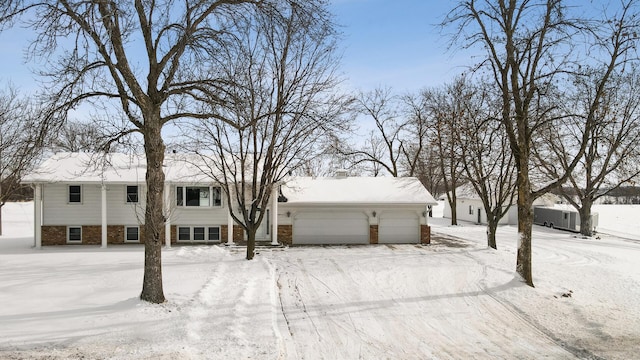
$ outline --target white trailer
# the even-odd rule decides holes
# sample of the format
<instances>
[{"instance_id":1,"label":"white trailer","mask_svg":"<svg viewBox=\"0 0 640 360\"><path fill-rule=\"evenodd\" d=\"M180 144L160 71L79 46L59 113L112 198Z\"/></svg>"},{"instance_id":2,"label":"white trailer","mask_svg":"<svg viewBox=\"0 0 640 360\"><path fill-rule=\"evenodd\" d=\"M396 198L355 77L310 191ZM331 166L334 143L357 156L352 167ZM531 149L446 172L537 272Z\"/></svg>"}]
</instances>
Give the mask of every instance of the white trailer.
<instances>
[{"instance_id":1,"label":"white trailer","mask_svg":"<svg viewBox=\"0 0 640 360\"><path fill-rule=\"evenodd\" d=\"M574 210L550 207L536 206L534 209L534 224L541 225L548 227L576 232L580 232L581 228L579 213ZM592 213L591 218L591 222L592 230L595 232L598 222L598 213Z\"/></svg>"}]
</instances>

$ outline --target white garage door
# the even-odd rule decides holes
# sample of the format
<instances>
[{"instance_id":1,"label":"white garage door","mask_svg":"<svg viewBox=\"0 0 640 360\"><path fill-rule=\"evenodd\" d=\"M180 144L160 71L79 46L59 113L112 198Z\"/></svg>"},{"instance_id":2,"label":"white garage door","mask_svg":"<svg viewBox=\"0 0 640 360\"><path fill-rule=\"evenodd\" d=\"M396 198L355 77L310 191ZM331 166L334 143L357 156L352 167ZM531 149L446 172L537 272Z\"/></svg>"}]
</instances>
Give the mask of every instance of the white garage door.
<instances>
[{"instance_id":1,"label":"white garage door","mask_svg":"<svg viewBox=\"0 0 640 360\"><path fill-rule=\"evenodd\" d=\"M418 215L414 212L389 212L380 215L378 230L378 243L420 243L420 228Z\"/></svg>"},{"instance_id":2,"label":"white garage door","mask_svg":"<svg viewBox=\"0 0 640 360\"><path fill-rule=\"evenodd\" d=\"M315 212L302 212L295 215L293 226L293 244L369 244L369 223L366 214L359 212L313 211Z\"/></svg>"}]
</instances>

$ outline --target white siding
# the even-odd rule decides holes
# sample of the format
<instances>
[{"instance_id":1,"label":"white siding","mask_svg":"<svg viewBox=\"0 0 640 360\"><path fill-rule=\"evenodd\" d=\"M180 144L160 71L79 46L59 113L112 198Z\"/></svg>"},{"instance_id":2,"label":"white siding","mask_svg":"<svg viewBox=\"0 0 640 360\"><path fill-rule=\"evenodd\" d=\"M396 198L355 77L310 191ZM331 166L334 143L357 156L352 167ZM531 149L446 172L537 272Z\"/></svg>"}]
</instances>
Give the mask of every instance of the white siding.
<instances>
[{"instance_id":1,"label":"white siding","mask_svg":"<svg viewBox=\"0 0 640 360\"><path fill-rule=\"evenodd\" d=\"M43 225L101 225L101 184L82 184L82 203L68 203L68 184L45 184L43 188ZM139 200L137 204L126 204L126 185L108 185L107 190L107 223L111 225L136 225L144 222L145 187L139 184Z\"/></svg>"},{"instance_id":2,"label":"white siding","mask_svg":"<svg viewBox=\"0 0 640 360\"><path fill-rule=\"evenodd\" d=\"M457 219L460 221L466 221L474 223L478 223L478 209L480 209L481 217L481 224L487 224L487 217L481 200L475 199L457 199ZM511 206L507 214L500 219L499 225L517 224L517 210L516 206ZM443 217L446 218L451 218L451 209L448 203L445 200L445 209ZM473 210L473 214L468 213L471 206Z\"/></svg>"},{"instance_id":3,"label":"white siding","mask_svg":"<svg viewBox=\"0 0 640 360\"><path fill-rule=\"evenodd\" d=\"M101 223L101 216L100 212L101 204L101 190L100 185L82 185L82 203L68 203L68 184L47 184L43 186L43 202L44 206L43 213L43 225L97 225Z\"/></svg>"},{"instance_id":4,"label":"white siding","mask_svg":"<svg viewBox=\"0 0 640 360\"><path fill-rule=\"evenodd\" d=\"M146 187L138 183L138 203L126 203L126 191L127 185L109 185L107 188L107 223L117 225L136 225L144 223L144 216L146 200ZM130 185L137 185L135 184L127 184Z\"/></svg>"}]
</instances>

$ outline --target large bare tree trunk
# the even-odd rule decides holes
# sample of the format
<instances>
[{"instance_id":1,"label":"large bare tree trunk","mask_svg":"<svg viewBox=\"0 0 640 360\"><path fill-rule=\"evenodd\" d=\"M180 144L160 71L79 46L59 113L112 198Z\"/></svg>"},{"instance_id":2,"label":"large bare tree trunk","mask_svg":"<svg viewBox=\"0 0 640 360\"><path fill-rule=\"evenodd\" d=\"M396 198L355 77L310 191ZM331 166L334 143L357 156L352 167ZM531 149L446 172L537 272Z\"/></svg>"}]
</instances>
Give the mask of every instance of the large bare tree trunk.
<instances>
[{"instance_id":1,"label":"large bare tree trunk","mask_svg":"<svg viewBox=\"0 0 640 360\"><path fill-rule=\"evenodd\" d=\"M163 171L163 167L165 146L161 134L161 125L158 117L157 121L149 121L145 124L144 139L144 145L147 163L146 179L147 191L144 232L143 237L145 245L145 267L142 292L139 298L154 303L161 303L166 300L163 293L161 251L162 247L162 231L164 227L163 204L164 183L165 175Z\"/></svg>"},{"instance_id":2,"label":"large bare tree trunk","mask_svg":"<svg viewBox=\"0 0 640 360\"><path fill-rule=\"evenodd\" d=\"M581 235L588 236L588 237L592 236L592 232L593 226L591 217L592 213L591 209L592 207L592 201L586 198L582 200L582 205L579 209L580 223L580 231Z\"/></svg>"},{"instance_id":3,"label":"large bare tree trunk","mask_svg":"<svg viewBox=\"0 0 640 360\"><path fill-rule=\"evenodd\" d=\"M247 247L246 258L247 260L251 260L254 258L255 252L256 230L258 230L254 228L248 231L247 232Z\"/></svg>"},{"instance_id":4,"label":"large bare tree trunk","mask_svg":"<svg viewBox=\"0 0 640 360\"><path fill-rule=\"evenodd\" d=\"M493 249L497 249L496 236L497 228L499 219L496 219L495 216L488 216L487 223L488 221L487 228L487 245Z\"/></svg>"},{"instance_id":5,"label":"large bare tree trunk","mask_svg":"<svg viewBox=\"0 0 640 360\"><path fill-rule=\"evenodd\" d=\"M532 231L533 217L531 187L527 166L521 166L518 172L517 180L518 196L517 202L518 218L518 245L516 271L520 274L528 286L534 287L532 276ZM520 163L528 164L528 160Z\"/></svg>"}]
</instances>

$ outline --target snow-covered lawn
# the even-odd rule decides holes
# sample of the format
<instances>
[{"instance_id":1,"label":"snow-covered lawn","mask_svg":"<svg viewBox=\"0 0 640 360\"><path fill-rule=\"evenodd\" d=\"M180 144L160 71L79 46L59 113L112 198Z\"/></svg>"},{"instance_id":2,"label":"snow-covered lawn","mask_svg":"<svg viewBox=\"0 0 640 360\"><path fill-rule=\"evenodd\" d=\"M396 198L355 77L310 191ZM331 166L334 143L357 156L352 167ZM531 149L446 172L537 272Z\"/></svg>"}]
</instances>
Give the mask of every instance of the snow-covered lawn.
<instances>
[{"instance_id":1,"label":"snow-covered lawn","mask_svg":"<svg viewBox=\"0 0 640 360\"><path fill-rule=\"evenodd\" d=\"M163 250L165 304L153 305L138 301L143 271L143 246L112 246L108 248L69 246L32 249L32 204L8 204L4 209L4 235L0 237L0 359L421 359L538 359L591 358L624 359L637 357L640 344L640 241L640 208L612 206L599 210L601 231L612 230L617 236L600 233L600 239L583 239L569 233L534 226L534 289L523 285L514 274L516 229L512 225L499 228L498 251L485 248L485 227L468 224L450 227L445 219L432 219L433 245L299 247L262 249L254 261L244 261L244 249L215 246L177 246Z\"/></svg>"}]
</instances>

